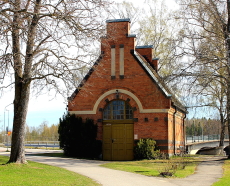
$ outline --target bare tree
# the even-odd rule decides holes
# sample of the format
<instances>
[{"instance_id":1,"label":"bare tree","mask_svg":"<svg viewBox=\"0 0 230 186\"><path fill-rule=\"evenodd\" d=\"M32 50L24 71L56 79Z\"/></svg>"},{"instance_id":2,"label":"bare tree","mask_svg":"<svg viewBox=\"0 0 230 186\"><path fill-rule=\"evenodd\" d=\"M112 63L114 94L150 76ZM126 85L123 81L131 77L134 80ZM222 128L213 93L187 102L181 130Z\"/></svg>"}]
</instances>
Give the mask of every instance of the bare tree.
<instances>
[{"instance_id":1,"label":"bare tree","mask_svg":"<svg viewBox=\"0 0 230 186\"><path fill-rule=\"evenodd\" d=\"M227 120L230 135L230 61L230 42L229 38L230 28L230 1L210 0L178 0L181 7L181 13L180 15L184 22L184 29L181 33L181 38L185 41L181 47L183 53L187 55L189 60L186 63L186 67L180 75L189 77L193 77L193 81L196 86L195 90L197 95L207 95L203 100L209 106L216 108L219 112L222 124L222 139L220 143L221 147L223 144L223 140L225 124ZM226 119L224 118L226 113Z\"/></svg>"},{"instance_id":2,"label":"bare tree","mask_svg":"<svg viewBox=\"0 0 230 186\"><path fill-rule=\"evenodd\" d=\"M156 58L159 58L158 72L162 77L166 83L170 83L170 87L172 87L175 92L181 93L179 88L178 88L180 84L171 81L171 74L176 72L181 67L179 59L182 57L177 55L176 46L181 42L177 38L178 33L180 32L179 21L175 20L174 17L175 12L171 9L167 5L164 0L144 0L141 7L136 7L134 3L129 2L116 3L110 15L113 18L131 18L131 26L132 32L138 35L137 40L137 45L152 45L154 52L153 56Z\"/></svg>"},{"instance_id":3,"label":"bare tree","mask_svg":"<svg viewBox=\"0 0 230 186\"><path fill-rule=\"evenodd\" d=\"M180 31L179 22L174 18L175 10L170 9L166 4L164 0L149 0L146 7L145 6L145 11L139 19L138 22L140 26L137 31L138 37L137 43L140 45L152 45L154 50L154 54L153 54L155 58L159 58L159 62L158 71L161 76L167 81L167 78L169 74L175 73L180 65L179 64L176 48L178 44L179 40L177 40L177 36Z\"/></svg>"},{"instance_id":4,"label":"bare tree","mask_svg":"<svg viewBox=\"0 0 230 186\"><path fill-rule=\"evenodd\" d=\"M135 4L131 2L123 1L120 3L117 2L112 5L111 10L111 11L107 12L110 14L107 16L111 18L109 19L124 19L129 18L131 21L131 29L133 29L135 24L136 24L139 19L141 14L143 13L143 9L139 7L135 6Z\"/></svg>"},{"instance_id":5,"label":"bare tree","mask_svg":"<svg viewBox=\"0 0 230 186\"><path fill-rule=\"evenodd\" d=\"M80 74L79 71L89 64L85 61L94 61L95 55L90 54L90 49L94 49L94 42L103 34L102 19L104 9L107 3L103 0L44 0L4 0L0 2L0 38L1 42L0 53L0 73L1 89L9 87L14 87L14 115L11 154L8 162L25 163L26 161L24 151L24 139L26 118L31 89L38 94L46 90L54 89L65 96L69 93L64 90L73 90L77 85ZM14 78L10 77L14 74Z\"/></svg>"}]
</instances>

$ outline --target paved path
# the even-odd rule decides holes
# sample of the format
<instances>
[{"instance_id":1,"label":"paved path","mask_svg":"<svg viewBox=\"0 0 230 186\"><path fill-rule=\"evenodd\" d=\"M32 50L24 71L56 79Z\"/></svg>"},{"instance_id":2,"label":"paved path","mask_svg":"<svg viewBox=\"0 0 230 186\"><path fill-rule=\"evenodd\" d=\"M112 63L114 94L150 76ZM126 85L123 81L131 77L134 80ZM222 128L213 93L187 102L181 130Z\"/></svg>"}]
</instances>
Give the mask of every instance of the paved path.
<instances>
[{"instance_id":1,"label":"paved path","mask_svg":"<svg viewBox=\"0 0 230 186\"><path fill-rule=\"evenodd\" d=\"M29 160L47 164L64 168L77 173L84 175L93 179L99 183L104 186L183 186L187 185L192 186L210 186L220 178L222 177L222 165L223 161L220 157L210 158L205 161L199 165L197 169L195 174L183 179L172 179L153 177L146 176L127 172L109 169L108 168L100 167L99 165L107 162L92 160L86 160L67 158L48 157L40 156L34 156L33 153L43 153L47 150L30 149L26 149L26 156L27 160ZM0 155L10 155L2 148L0 148Z\"/></svg>"},{"instance_id":2,"label":"paved path","mask_svg":"<svg viewBox=\"0 0 230 186\"><path fill-rule=\"evenodd\" d=\"M205 160L201 163L198 166L194 174L182 179L177 179L171 180L171 183L173 183L179 186L183 186L187 185L192 186L211 186L214 182L218 181L218 179L222 177L223 173L222 164L223 166L224 159L226 159L226 157L205 157Z\"/></svg>"}]
</instances>

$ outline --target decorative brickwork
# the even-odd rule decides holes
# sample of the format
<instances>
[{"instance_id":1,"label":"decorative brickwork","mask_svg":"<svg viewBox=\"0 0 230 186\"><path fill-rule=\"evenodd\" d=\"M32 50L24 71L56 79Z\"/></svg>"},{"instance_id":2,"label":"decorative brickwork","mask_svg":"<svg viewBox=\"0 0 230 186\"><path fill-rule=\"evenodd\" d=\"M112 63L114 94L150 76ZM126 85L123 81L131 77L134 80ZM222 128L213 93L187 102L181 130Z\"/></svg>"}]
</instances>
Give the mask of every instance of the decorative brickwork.
<instances>
[{"instance_id":1,"label":"decorative brickwork","mask_svg":"<svg viewBox=\"0 0 230 186\"><path fill-rule=\"evenodd\" d=\"M69 99L68 108L70 113L78 115L84 118L91 118L97 123L99 128L97 138L102 141L103 137L103 110L110 102L118 99L126 101L133 109L133 137L135 141L141 138L152 138L157 141L157 144L163 152L171 154L179 153L179 149L184 146L184 119L186 114L186 110L163 83L157 73L157 67L158 59L153 59L153 51L151 46L139 46L135 49L135 35L130 35L130 19L122 20L107 20L107 35L101 39L101 47L102 55L99 61L97 61L79 87Z\"/></svg>"}]
</instances>

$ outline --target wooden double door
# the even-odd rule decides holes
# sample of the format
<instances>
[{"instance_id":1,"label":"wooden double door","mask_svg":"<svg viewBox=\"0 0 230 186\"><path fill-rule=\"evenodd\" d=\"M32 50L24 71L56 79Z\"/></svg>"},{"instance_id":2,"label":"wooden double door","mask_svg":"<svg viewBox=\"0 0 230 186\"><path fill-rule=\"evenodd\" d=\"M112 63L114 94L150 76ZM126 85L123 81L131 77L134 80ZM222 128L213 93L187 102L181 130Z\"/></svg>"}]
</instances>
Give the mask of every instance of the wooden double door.
<instances>
[{"instance_id":1,"label":"wooden double door","mask_svg":"<svg viewBox=\"0 0 230 186\"><path fill-rule=\"evenodd\" d=\"M106 160L133 160L133 147L134 143L133 124L118 124L104 123L103 126L103 159Z\"/></svg>"}]
</instances>

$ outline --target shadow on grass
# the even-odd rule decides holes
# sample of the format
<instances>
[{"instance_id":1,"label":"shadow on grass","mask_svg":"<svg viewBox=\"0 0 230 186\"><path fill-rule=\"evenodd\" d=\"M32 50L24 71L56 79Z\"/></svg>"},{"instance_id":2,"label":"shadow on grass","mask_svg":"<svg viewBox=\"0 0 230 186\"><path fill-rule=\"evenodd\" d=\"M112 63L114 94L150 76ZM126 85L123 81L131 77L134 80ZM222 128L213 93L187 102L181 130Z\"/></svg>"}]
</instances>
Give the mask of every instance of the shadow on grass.
<instances>
[{"instance_id":1,"label":"shadow on grass","mask_svg":"<svg viewBox=\"0 0 230 186\"><path fill-rule=\"evenodd\" d=\"M35 154L27 154L25 155L32 156L44 156L53 157L68 158L68 157L63 154L65 153L39 153Z\"/></svg>"},{"instance_id":2,"label":"shadow on grass","mask_svg":"<svg viewBox=\"0 0 230 186\"><path fill-rule=\"evenodd\" d=\"M147 173L145 172L151 172L149 171L135 171L133 172L140 173L145 173L143 172Z\"/></svg>"},{"instance_id":3,"label":"shadow on grass","mask_svg":"<svg viewBox=\"0 0 230 186\"><path fill-rule=\"evenodd\" d=\"M100 161L100 159L94 158L79 157L75 157L69 156L64 155L64 153L38 153L36 154L25 154L28 156L38 156L53 157L65 158L78 159L92 160L96 160Z\"/></svg>"}]
</instances>

